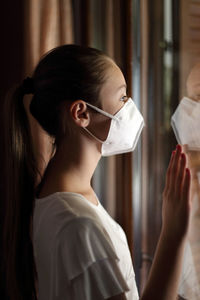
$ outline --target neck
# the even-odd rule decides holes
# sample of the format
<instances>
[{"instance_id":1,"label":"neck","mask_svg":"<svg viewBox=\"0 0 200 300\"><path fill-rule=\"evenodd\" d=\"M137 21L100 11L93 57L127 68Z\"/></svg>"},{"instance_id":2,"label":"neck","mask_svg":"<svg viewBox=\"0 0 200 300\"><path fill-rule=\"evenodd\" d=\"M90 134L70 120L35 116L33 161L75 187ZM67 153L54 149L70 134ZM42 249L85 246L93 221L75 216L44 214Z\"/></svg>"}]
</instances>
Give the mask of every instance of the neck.
<instances>
[{"instance_id":1,"label":"neck","mask_svg":"<svg viewBox=\"0 0 200 300\"><path fill-rule=\"evenodd\" d=\"M46 170L39 196L43 197L56 192L62 192L62 191L79 193L85 196L90 195L94 193L91 186L91 179L94 173L96 167L101 156L94 141L87 142L83 140L81 143L64 143L57 149L56 153L53 158L50 162Z\"/></svg>"}]
</instances>

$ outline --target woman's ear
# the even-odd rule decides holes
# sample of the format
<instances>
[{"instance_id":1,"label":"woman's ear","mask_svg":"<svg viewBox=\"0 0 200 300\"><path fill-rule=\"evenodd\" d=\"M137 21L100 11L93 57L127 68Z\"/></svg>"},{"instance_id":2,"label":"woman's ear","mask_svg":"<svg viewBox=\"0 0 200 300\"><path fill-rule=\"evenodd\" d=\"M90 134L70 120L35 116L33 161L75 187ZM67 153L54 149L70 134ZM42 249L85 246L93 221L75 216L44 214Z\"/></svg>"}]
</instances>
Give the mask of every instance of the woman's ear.
<instances>
[{"instance_id":1,"label":"woman's ear","mask_svg":"<svg viewBox=\"0 0 200 300\"><path fill-rule=\"evenodd\" d=\"M87 104L82 100L75 100L70 106L70 110L71 116L73 120L78 126L83 127L87 127L89 125L90 121L90 116L88 111Z\"/></svg>"}]
</instances>

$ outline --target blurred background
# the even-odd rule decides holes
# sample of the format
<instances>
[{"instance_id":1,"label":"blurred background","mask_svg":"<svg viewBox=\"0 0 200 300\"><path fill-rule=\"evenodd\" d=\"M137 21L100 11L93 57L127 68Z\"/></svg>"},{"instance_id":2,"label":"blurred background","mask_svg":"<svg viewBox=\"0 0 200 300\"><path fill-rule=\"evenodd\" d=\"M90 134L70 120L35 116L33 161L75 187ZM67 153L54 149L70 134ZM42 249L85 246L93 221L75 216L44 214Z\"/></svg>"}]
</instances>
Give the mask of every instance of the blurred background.
<instances>
[{"instance_id":1,"label":"blurred background","mask_svg":"<svg viewBox=\"0 0 200 300\"><path fill-rule=\"evenodd\" d=\"M0 56L0 105L2 105L4 97L9 88L32 74L33 69L42 55L52 48L62 44L73 43L95 47L102 50L112 57L121 68L124 73L128 86L128 94L133 98L144 117L146 125L139 143L134 153L114 156L109 158L102 158L93 178L93 185L100 200L112 216L125 230L132 255L138 287L142 291L150 268L161 226L161 217L162 195L166 170L171 152L176 144L175 138L170 125L170 119L182 96L186 94L186 79L192 66L200 60L200 0L194 0L27 0L9 0L1 2L0 15L0 35L1 39ZM45 154L44 144L45 138L44 133L36 132L35 141ZM0 178L1 186L1 195L3 195L3 178ZM3 163L3 153L1 153L1 163Z\"/></svg>"}]
</instances>

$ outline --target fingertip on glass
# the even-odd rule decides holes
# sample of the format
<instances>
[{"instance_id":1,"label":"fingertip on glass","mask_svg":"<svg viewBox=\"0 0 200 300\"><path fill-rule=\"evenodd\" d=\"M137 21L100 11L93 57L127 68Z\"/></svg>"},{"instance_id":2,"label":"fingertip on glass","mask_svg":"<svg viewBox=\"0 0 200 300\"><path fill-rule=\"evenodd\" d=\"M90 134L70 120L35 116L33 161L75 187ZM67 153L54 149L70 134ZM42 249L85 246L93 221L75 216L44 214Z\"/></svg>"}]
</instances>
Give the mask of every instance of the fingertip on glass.
<instances>
[{"instance_id":1,"label":"fingertip on glass","mask_svg":"<svg viewBox=\"0 0 200 300\"><path fill-rule=\"evenodd\" d=\"M176 149L177 151L181 151L182 149L180 144L177 144Z\"/></svg>"}]
</instances>

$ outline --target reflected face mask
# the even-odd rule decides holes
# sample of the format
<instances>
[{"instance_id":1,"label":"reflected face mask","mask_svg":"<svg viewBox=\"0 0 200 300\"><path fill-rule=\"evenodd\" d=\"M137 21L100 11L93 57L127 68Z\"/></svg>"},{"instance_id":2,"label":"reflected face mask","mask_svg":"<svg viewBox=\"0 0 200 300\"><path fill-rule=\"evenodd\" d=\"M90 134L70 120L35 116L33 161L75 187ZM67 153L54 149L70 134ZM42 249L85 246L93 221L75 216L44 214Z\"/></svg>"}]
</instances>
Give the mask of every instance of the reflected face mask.
<instances>
[{"instance_id":1,"label":"reflected face mask","mask_svg":"<svg viewBox=\"0 0 200 300\"><path fill-rule=\"evenodd\" d=\"M171 124L177 140L179 144L183 144L181 145L187 144L189 150L197 151L200 150L200 102L197 102L190 99L191 98L184 97L179 104L176 110L172 116L171 119Z\"/></svg>"},{"instance_id":2,"label":"reflected face mask","mask_svg":"<svg viewBox=\"0 0 200 300\"><path fill-rule=\"evenodd\" d=\"M102 156L109 156L133 151L136 146L142 130L144 126L144 120L141 114L137 108L133 100L130 97L125 103L121 109L114 115L112 115L102 110L97 107L87 103L88 106L94 109L100 113L110 118L111 118L111 122L109 130L108 135L105 141L102 141L95 136L86 128L84 128L90 135L98 141L102 143L102 147L101 150Z\"/></svg>"}]
</instances>

